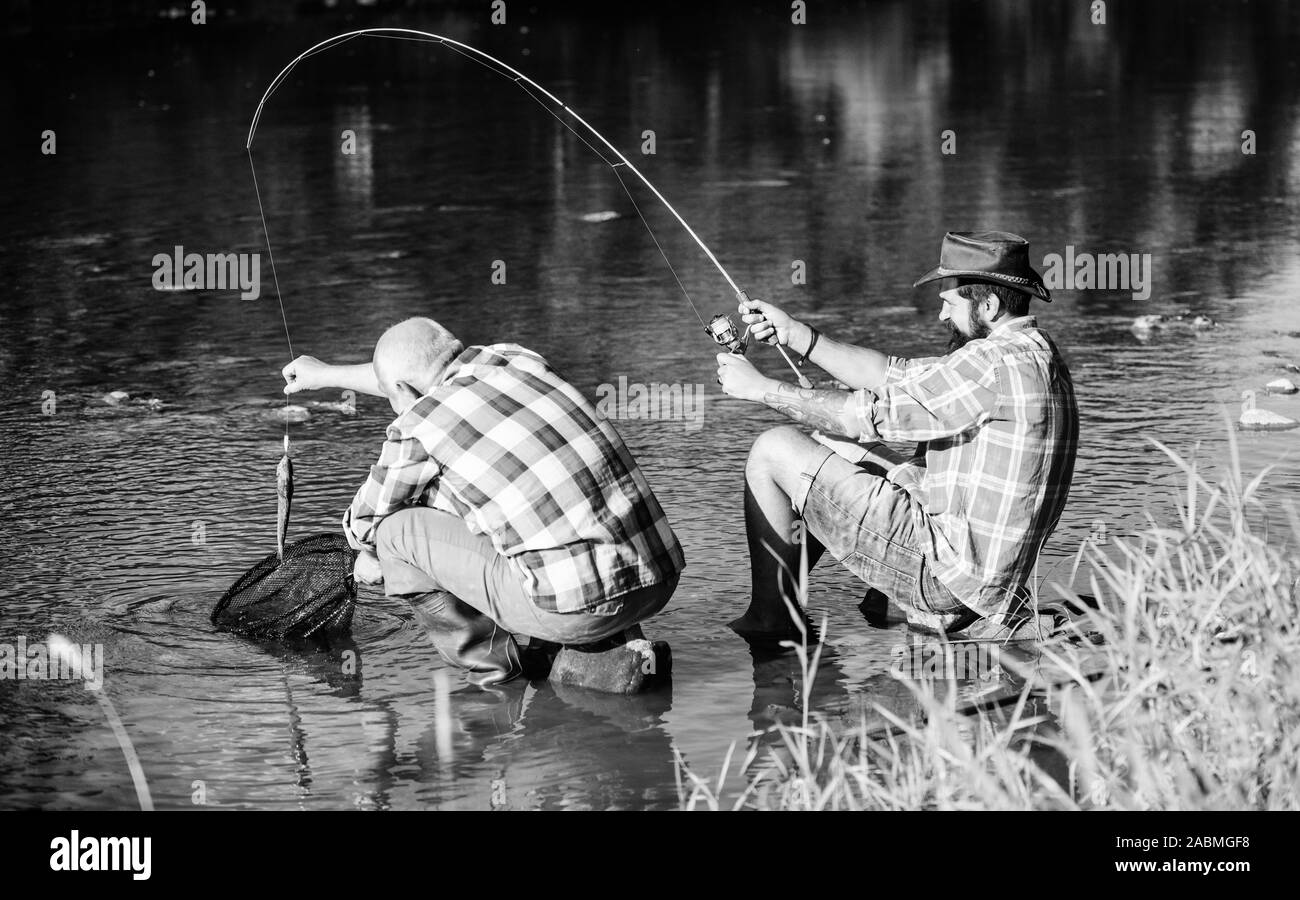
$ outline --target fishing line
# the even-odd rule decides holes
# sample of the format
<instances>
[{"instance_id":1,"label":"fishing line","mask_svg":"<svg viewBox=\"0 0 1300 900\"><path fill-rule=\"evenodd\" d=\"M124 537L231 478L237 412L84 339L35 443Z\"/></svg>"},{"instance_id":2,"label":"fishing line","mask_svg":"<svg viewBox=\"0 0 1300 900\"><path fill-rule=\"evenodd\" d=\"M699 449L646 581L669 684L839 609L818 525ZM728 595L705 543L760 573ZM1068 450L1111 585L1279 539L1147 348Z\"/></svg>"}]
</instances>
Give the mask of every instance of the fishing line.
<instances>
[{"instance_id":1,"label":"fishing line","mask_svg":"<svg viewBox=\"0 0 1300 900\"><path fill-rule=\"evenodd\" d=\"M663 258L667 266L701 325L707 329L707 325L687 289L678 276L667 255L660 244L653 230L643 214L633 195L617 170L620 163L611 167L627 195L634 209L644 225L651 239Z\"/></svg>"},{"instance_id":2,"label":"fishing line","mask_svg":"<svg viewBox=\"0 0 1300 900\"><path fill-rule=\"evenodd\" d=\"M247 151L259 210L259 214L263 228L268 257L273 276L273 280L291 361L295 358L279 285L266 221L254 164L250 146Z\"/></svg>"},{"instance_id":3,"label":"fishing line","mask_svg":"<svg viewBox=\"0 0 1300 900\"><path fill-rule=\"evenodd\" d=\"M526 86L523 76L512 77L507 73L464 52L440 40L432 40L425 38L410 38L392 35L367 34L366 37L403 40L429 44L441 44L461 56L503 77L507 77L529 97L580 141L598 158L612 170L628 197L633 207L691 308L702 326L707 327L704 319L657 238L656 234L641 210L628 186L616 169L626 163L611 161L575 129Z\"/></svg>"},{"instance_id":4,"label":"fishing line","mask_svg":"<svg viewBox=\"0 0 1300 900\"><path fill-rule=\"evenodd\" d=\"M631 204L684 296L702 326L707 329L706 323L688 291L657 238L656 234L637 203L630 189L618 171L618 167L626 164L622 162L612 163L567 122L551 109L524 84L519 77L511 79L521 90L586 146L604 163L611 169L626 193ZM497 70L452 47L453 51L499 74L506 75ZM426 43L437 43L432 41L422 41Z\"/></svg>"},{"instance_id":5,"label":"fishing line","mask_svg":"<svg viewBox=\"0 0 1300 900\"><path fill-rule=\"evenodd\" d=\"M269 235L254 164L251 146L246 147L259 210L259 214L263 228L268 258L273 277L273 281L278 305L282 320L291 363L296 357L294 353L285 311L280 289ZM287 455L288 449L289 416L285 415L285 451Z\"/></svg>"},{"instance_id":6,"label":"fishing line","mask_svg":"<svg viewBox=\"0 0 1300 900\"><path fill-rule=\"evenodd\" d=\"M722 276L740 301L745 304L750 300L707 245L665 197L630 160L575 111L541 85L508 64L472 46L435 33L399 28L364 29L334 36L313 46L299 55L280 71L260 100L251 123L246 142L252 167L251 146L266 103L299 62L313 55L338 46L359 36L441 45L499 75L508 78L559 121L612 170L632 202L633 206L695 314L707 332L709 328L684 285L618 169L622 165L633 173L672 214ZM551 107L557 107L583 127L620 162L614 163ZM777 348L804 388L812 386L779 343ZM276 291L283 319L284 311L277 278ZM266 223L264 212L261 219L266 232ZM267 243L269 257L270 245L268 232ZM275 278L274 262L272 258L272 271ZM285 321L286 339L289 332Z\"/></svg>"}]
</instances>

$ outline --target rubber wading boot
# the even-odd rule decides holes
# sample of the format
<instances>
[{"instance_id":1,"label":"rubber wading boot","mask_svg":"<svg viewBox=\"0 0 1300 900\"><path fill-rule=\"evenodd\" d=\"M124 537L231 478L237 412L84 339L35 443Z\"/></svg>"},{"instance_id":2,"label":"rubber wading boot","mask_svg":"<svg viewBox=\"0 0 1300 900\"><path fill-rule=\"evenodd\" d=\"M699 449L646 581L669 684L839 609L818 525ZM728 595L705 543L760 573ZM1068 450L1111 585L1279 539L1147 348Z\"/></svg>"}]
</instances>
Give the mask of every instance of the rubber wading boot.
<instances>
[{"instance_id":1,"label":"rubber wading boot","mask_svg":"<svg viewBox=\"0 0 1300 900\"><path fill-rule=\"evenodd\" d=\"M524 671L518 645L511 634L486 615L479 612L444 590L406 597L419 622L424 626L439 654L448 662L468 671L468 681L482 687L504 684L522 675Z\"/></svg>"}]
</instances>

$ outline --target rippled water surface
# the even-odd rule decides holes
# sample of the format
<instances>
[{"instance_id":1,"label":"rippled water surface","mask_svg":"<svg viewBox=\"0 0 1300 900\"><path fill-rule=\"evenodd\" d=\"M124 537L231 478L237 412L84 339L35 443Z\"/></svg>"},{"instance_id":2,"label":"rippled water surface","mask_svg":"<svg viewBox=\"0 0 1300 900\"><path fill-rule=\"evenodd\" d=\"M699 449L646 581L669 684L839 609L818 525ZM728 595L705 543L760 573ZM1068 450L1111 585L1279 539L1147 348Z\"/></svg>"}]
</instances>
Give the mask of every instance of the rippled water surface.
<instances>
[{"instance_id":1,"label":"rippled water surface","mask_svg":"<svg viewBox=\"0 0 1300 900\"><path fill-rule=\"evenodd\" d=\"M674 647L673 691L631 700L537 685L493 696L454 682L452 754L438 747L432 673L441 663L395 602L365 594L351 644L313 655L276 652L210 630L206 614L225 586L273 545L280 369L290 356L267 270L263 297L152 289L153 254L265 249L243 140L259 96L282 64L348 22L313 19L264 24L8 42L10 80L0 105L16 136L3 147L0 334L3 567L0 636L40 641L51 631L105 646L107 685L161 806L189 806L198 780L210 805L262 807L665 807L677 804L673 749L701 774L716 772L729 746L799 706L794 659L757 656L723 624L745 608L748 577L739 497L746 449L779 416L718 394L711 346L611 170L511 83L439 47L361 39L303 63L272 99L256 137L258 175L294 352L361 362L382 327L410 314L431 314L470 342L518 341L542 353L588 395L618 379L705 385L704 422L619 422L685 546L689 566L674 601L646 630ZM1300 419L1300 399L1264 395L1261 387L1300 359L1300 119L1297 114L1299 12L1282 5L1143 5L1144 13L1095 28L1080 4L876 4L801 28L738 11L705 28L689 17L608 23L532 13L526 33L454 14L381 23L433 29L495 52L554 91L629 154L654 129L657 153L634 158L751 293L784 304L823 330L906 355L931 355L943 345L933 292L909 287L933 263L945 229L1006 228L1030 237L1035 260L1066 249L1152 254L1152 293L1060 291L1041 319L1069 356L1081 406L1082 441L1073 496L1041 568L1045 580L1067 581L1074 552L1099 520L1115 536L1168 513L1177 471L1148 438L1219 464L1242 390L1259 390L1259 404ZM0 680L0 806L131 807L130 777L99 705L77 685ZM291 429L298 473L291 535L334 528L392 417L383 402L361 397L355 417L322 406ZM860 586L829 562L815 570L813 606L831 616L825 662L813 700L832 717L903 696L886 671L903 630L864 622ZM634 194L704 317L732 307L726 283L645 190ZM1246 470L1281 461L1266 498L1276 508L1300 496L1296 431L1239 436ZM1217 328L1132 331L1135 315L1189 311L1214 317ZM35 134L56 130L58 156L41 157ZM355 131L358 153L339 153L342 130ZM113 389L162 405L102 400ZM957 154L938 153L943 130L956 133ZM1244 129L1256 132L1257 154L1239 152ZM776 374L780 357L761 349L754 358ZM807 285L790 284L793 261L806 264ZM490 283L494 260L506 262L507 284Z\"/></svg>"}]
</instances>

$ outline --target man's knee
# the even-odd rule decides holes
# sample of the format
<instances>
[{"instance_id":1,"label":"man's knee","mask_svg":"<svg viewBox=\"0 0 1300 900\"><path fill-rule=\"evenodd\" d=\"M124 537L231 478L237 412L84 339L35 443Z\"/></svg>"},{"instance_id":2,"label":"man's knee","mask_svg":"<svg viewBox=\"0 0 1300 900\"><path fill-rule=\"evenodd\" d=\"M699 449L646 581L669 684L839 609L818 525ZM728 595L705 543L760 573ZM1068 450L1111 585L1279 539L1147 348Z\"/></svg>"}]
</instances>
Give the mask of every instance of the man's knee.
<instances>
[{"instance_id":1,"label":"man's knee","mask_svg":"<svg viewBox=\"0 0 1300 900\"><path fill-rule=\"evenodd\" d=\"M747 481L766 480L775 483L788 493L793 490L801 474L807 466L812 455L825 452L823 446L793 426L778 426L762 433L755 441L747 460L745 472Z\"/></svg>"},{"instance_id":2,"label":"man's knee","mask_svg":"<svg viewBox=\"0 0 1300 900\"><path fill-rule=\"evenodd\" d=\"M746 467L747 474L770 474L773 470L786 467L796 462L802 445L815 443L794 426L782 425L765 431L754 441L749 454Z\"/></svg>"},{"instance_id":3,"label":"man's knee","mask_svg":"<svg viewBox=\"0 0 1300 900\"><path fill-rule=\"evenodd\" d=\"M408 555L405 550L413 519L419 513L417 508L406 508L392 513L381 520L376 528L375 535L376 552L380 559L406 559Z\"/></svg>"}]
</instances>

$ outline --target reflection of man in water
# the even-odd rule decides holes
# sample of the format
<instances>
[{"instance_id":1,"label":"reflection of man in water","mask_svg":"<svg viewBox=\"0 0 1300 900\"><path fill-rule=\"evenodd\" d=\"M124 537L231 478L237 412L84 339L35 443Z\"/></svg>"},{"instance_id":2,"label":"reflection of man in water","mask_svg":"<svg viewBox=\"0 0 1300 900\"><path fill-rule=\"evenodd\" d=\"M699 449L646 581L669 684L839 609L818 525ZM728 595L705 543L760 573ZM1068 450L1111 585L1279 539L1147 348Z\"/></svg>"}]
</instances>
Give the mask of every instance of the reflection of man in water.
<instances>
[{"instance_id":1,"label":"reflection of man in water","mask_svg":"<svg viewBox=\"0 0 1300 900\"><path fill-rule=\"evenodd\" d=\"M743 357L719 353L719 380L728 395L763 403L819 430L811 437L790 426L771 429L756 440L746 466L745 514L751 557L752 599L748 611L731 625L744 635L770 635L791 629L781 595L794 599L799 552L793 523L797 515L806 523L810 565L825 550L902 608L915 628L980 637L1023 637L1036 620L1029 614L1027 585L1040 549L1056 525L1069 491L1077 443L1078 418L1071 378L1058 349L1028 312L1031 297L1051 301L1040 276L1029 266L1028 243L1014 234L994 232L946 234L939 265L915 283L942 281L940 320L948 323L960 345L944 357L908 359L834 341L772 305L752 300L741 309L755 339L791 347L853 390L808 390L767 378ZM877 441L925 442L924 463L904 462Z\"/></svg>"}]
</instances>

